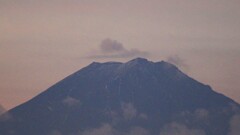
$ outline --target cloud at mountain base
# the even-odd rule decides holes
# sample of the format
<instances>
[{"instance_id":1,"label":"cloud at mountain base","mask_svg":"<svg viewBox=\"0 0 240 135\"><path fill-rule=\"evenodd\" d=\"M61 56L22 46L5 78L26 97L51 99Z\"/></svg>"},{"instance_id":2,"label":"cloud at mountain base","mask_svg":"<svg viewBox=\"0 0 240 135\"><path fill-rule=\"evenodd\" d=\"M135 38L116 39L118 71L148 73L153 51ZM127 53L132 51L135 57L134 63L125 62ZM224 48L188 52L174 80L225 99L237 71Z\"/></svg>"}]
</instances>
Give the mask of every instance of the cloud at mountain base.
<instances>
[{"instance_id":1,"label":"cloud at mountain base","mask_svg":"<svg viewBox=\"0 0 240 135\"><path fill-rule=\"evenodd\" d=\"M162 129L160 133L160 135L205 135L205 132L203 130L197 129L193 129L186 126L186 125L174 122L171 123L166 125L162 128Z\"/></svg>"},{"instance_id":2,"label":"cloud at mountain base","mask_svg":"<svg viewBox=\"0 0 240 135\"><path fill-rule=\"evenodd\" d=\"M133 127L127 132L123 132L116 129L111 125L107 123L105 123L100 126L101 127L90 129L91 130L82 131L84 132L77 134L80 135L150 135L149 131L144 128L140 127Z\"/></svg>"},{"instance_id":3,"label":"cloud at mountain base","mask_svg":"<svg viewBox=\"0 0 240 135\"><path fill-rule=\"evenodd\" d=\"M84 131L82 134L83 135L115 135L117 133L112 127L110 124L104 124L102 125L98 128L96 128Z\"/></svg>"},{"instance_id":4,"label":"cloud at mountain base","mask_svg":"<svg viewBox=\"0 0 240 135\"><path fill-rule=\"evenodd\" d=\"M123 115L124 119L130 120L131 119L135 118L137 115L137 111L133 104L131 103L123 103L122 106Z\"/></svg>"}]
</instances>

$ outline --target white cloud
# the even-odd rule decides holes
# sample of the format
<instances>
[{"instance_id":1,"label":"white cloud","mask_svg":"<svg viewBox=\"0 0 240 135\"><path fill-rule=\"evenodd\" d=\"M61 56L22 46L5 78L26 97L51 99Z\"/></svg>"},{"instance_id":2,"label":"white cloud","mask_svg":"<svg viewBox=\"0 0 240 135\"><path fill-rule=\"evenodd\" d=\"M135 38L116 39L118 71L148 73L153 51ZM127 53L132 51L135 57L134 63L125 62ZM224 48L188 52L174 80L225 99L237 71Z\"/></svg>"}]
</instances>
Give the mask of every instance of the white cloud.
<instances>
[{"instance_id":1,"label":"white cloud","mask_svg":"<svg viewBox=\"0 0 240 135\"><path fill-rule=\"evenodd\" d=\"M168 124L165 126L163 128L160 132L160 135L205 135L205 132L203 130L195 129L190 128L183 124L175 123L177 122L173 122L169 124Z\"/></svg>"}]
</instances>

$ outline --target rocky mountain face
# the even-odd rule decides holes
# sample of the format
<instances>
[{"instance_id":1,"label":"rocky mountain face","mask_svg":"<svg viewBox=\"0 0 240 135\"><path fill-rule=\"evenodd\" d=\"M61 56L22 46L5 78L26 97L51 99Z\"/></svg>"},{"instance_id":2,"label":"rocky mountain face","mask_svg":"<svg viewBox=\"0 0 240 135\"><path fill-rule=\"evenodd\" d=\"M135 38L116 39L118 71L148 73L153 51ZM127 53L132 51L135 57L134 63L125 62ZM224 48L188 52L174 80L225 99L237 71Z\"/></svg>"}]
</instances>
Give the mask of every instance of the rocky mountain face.
<instances>
[{"instance_id":1,"label":"rocky mountain face","mask_svg":"<svg viewBox=\"0 0 240 135\"><path fill-rule=\"evenodd\" d=\"M239 134L240 117L239 113L240 105L229 98L212 90L210 86L201 83L191 78L182 72L175 66L164 61L158 62L152 62L142 58L137 58L125 63L114 62L100 63L95 62L71 75L51 87L44 92L25 103L7 112L0 117L0 135L235 135Z\"/></svg>"}]
</instances>

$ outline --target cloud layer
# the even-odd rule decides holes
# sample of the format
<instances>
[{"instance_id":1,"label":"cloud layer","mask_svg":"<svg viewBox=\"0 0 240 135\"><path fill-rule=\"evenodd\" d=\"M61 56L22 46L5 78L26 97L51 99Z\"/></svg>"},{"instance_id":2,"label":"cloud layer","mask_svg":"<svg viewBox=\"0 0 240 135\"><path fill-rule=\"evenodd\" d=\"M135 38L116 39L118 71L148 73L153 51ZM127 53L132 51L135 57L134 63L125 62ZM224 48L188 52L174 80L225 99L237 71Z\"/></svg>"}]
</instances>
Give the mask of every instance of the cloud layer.
<instances>
[{"instance_id":1,"label":"cloud layer","mask_svg":"<svg viewBox=\"0 0 240 135\"><path fill-rule=\"evenodd\" d=\"M145 127L135 125L131 125L128 130L122 131L122 130L118 128L117 124L113 122L108 123L109 122L104 122L97 127L92 128L88 128L81 130L77 133L69 134L67 135L151 135L151 130ZM159 128L157 135L206 135L206 134L203 128L196 128L188 126L186 124L179 122L173 121L171 122L166 124ZM114 116L110 116L113 120L117 118L123 120L124 122L128 122L135 119L142 119L141 114L144 115L144 120L146 116L146 120L148 116L138 111L132 103L122 103L120 112L114 112ZM238 135L240 131L240 116L237 112L229 121L229 133L226 134L228 135ZM209 113L208 110L207 110L200 108L191 113L187 111L182 114L181 113L182 117L186 117L183 115L191 115L201 121L208 117L209 117ZM58 131L54 130L48 135L64 135ZM117 122L123 122L121 121L114 121Z\"/></svg>"},{"instance_id":2,"label":"cloud layer","mask_svg":"<svg viewBox=\"0 0 240 135\"><path fill-rule=\"evenodd\" d=\"M174 122L172 123L171 123L167 125L161 130L160 135L205 135L204 131L202 130L196 129L192 129L190 128L185 125Z\"/></svg>"},{"instance_id":3,"label":"cloud layer","mask_svg":"<svg viewBox=\"0 0 240 135\"><path fill-rule=\"evenodd\" d=\"M139 127L133 127L127 132L123 132L119 131L114 128L109 124L105 124L107 123L103 124L100 127L84 131L85 132L78 134L81 135L150 135L150 133L145 128Z\"/></svg>"}]
</instances>

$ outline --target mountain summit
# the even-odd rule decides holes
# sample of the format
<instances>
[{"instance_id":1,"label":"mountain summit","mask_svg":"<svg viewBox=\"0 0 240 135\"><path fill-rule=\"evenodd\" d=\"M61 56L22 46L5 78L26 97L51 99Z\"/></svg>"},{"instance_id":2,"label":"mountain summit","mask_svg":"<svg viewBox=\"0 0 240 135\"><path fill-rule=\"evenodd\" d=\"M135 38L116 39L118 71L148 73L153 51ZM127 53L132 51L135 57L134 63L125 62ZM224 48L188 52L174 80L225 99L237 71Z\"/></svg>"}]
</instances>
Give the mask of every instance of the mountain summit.
<instances>
[{"instance_id":1,"label":"mountain summit","mask_svg":"<svg viewBox=\"0 0 240 135\"><path fill-rule=\"evenodd\" d=\"M102 63L94 62L88 66L72 74L29 101L9 111L0 117L0 134L3 135L235 135L236 127L232 121L239 116L240 105L229 98L212 90L210 86L201 83L191 78L182 72L175 66L169 63L163 61L159 62L152 62L142 58L137 58L125 63L115 62L110 62ZM7 116L9 117L3 119L2 118Z\"/></svg>"}]
</instances>

